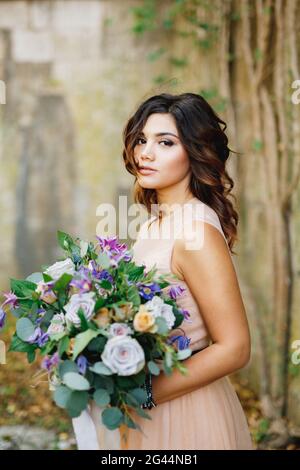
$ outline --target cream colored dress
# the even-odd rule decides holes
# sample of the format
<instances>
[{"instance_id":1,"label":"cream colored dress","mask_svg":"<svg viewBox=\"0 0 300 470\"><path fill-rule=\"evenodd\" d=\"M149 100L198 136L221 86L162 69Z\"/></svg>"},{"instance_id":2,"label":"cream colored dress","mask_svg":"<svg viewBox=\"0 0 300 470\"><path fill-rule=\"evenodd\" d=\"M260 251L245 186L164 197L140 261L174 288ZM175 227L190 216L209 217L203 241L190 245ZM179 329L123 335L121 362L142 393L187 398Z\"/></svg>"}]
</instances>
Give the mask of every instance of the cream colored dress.
<instances>
[{"instance_id":1,"label":"cream colored dress","mask_svg":"<svg viewBox=\"0 0 300 470\"><path fill-rule=\"evenodd\" d=\"M135 419L141 427L143 432L131 429L124 429L113 431L107 431L101 424L101 410L94 404L78 418L73 421L79 448L85 448L83 443L80 447L80 437L88 439L88 434L97 449L170 450L253 449L251 438L245 415L233 386L227 375L203 387L159 405L148 412L152 419L148 420L135 415ZM167 274L171 272L171 260L173 248L176 237L181 236L176 229L179 225L178 220L179 212L175 210L170 215L166 217L163 223L174 229L164 233L162 229L158 229L158 225L154 217L150 220L154 222L149 228L149 220L142 225L137 239L133 246L134 261L139 264L144 264L149 271L155 264L159 273ZM186 283L180 279L169 277L171 284L179 285L185 289L184 293L177 299L179 306L189 311L190 319L181 325L187 336L191 339L189 347L193 350L198 350L210 345L210 338L202 318L199 308ZM193 212L193 219L201 220L214 226L219 230L226 241L218 216L214 210L194 197L190 202ZM82 424L84 419L89 423L83 433ZM201 243L201 234L196 243ZM91 423L95 424L92 430Z\"/></svg>"}]
</instances>

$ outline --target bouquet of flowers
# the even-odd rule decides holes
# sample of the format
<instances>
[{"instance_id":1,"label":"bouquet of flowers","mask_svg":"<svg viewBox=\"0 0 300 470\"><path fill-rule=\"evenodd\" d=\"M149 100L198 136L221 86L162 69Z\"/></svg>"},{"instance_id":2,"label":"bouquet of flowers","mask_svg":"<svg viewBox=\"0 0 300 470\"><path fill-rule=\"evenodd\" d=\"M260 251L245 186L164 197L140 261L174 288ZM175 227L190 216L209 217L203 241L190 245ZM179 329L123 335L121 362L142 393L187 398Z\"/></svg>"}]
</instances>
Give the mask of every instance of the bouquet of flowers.
<instances>
[{"instance_id":1,"label":"bouquet of flowers","mask_svg":"<svg viewBox=\"0 0 300 470\"><path fill-rule=\"evenodd\" d=\"M10 279L10 292L4 294L5 299L0 309L0 328L3 324L8 307L17 320L9 351L25 352L29 362L34 362L37 349L44 357L41 365L47 372L50 385L57 405L67 410L71 417L78 417L87 406L90 399L102 408L102 422L108 429L113 430L123 425L134 428L139 427L132 417L132 411L145 418L150 418L143 408L147 396L143 386L147 373L158 375L163 371L168 375L177 367L184 375L188 372L181 361L190 356L189 339L184 336L170 334L190 315L187 311L179 308L175 300L182 292L181 287L175 285L166 291L170 284L168 276L158 275L156 265L147 273L144 265L140 266L132 262L132 251L124 244L120 244L116 237L108 238L97 237L97 244L78 239L74 240L69 234L58 231L58 243L65 253L64 258L50 266L44 266L41 272L35 272L24 280Z\"/></svg>"}]
</instances>

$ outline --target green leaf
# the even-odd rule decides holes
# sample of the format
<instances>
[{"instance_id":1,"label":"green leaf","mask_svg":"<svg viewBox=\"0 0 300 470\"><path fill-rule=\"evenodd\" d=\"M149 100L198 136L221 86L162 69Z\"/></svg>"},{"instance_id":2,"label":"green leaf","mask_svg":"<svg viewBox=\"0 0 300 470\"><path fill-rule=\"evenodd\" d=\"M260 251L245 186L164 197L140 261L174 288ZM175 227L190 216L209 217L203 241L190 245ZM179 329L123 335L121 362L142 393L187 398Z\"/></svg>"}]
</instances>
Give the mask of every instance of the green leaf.
<instances>
[{"instance_id":1,"label":"green leaf","mask_svg":"<svg viewBox=\"0 0 300 470\"><path fill-rule=\"evenodd\" d=\"M70 250L74 242L72 238L69 234L66 233L61 231L57 231L57 236L58 242L61 248L66 251Z\"/></svg>"},{"instance_id":2,"label":"green leaf","mask_svg":"<svg viewBox=\"0 0 300 470\"><path fill-rule=\"evenodd\" d=\"M129 302L132 302L135 307L139 307L139 306L141 303L141 301L139 293L137 288L133 285L128 288L127 294L127 298Z\"/></svg>"},{"instance_id":3,"label":"green leaf","mask_svg":"<svg viewBox=\"0 0 300 470\"><path fill-rule=\"evenodd\" d=\"M66 335L60 340L58 348L58 352L60 357L62 356L64 352L68 349L70 341L69 337Z\"/></svg>"},{"instance_id":4,"label":"green leaf","mask_svg":"<svg viewBox=\"0 0 300 470\"><path fill-rule=\"evenodd\" d=\"M118 428L123 421L123 414L119 409L115 407L110 407L112 408L105 409L102 413L102 421L103 423L108 429L113 430Z\"/></svg>"},{"instance_id":5,"label":"green leaf","mask_svg":"<svg viewBox=\"0 0 300 470\"><path fill-rule=\"evenodd\" d=\"M72 359L75 360L78 355L89 343L92 339L99 335L99 331L95 331L93 330L90 329L78 334L75 338L73 355Z\"/></svg>"},{"instance_id":6,"label":"green leaf","mask_svg":"<svg viewBox=\"0 0 300 470\"><path fill-rule=\"evenodd\" d=\"M59 374L61 379L63 380L65 374L71 372L79 373L78 372L78 368L75 362L69 360L65 360L59 364Z\"/></svg>"},{"instance_id":7,"label":"green leaf","mask_svg":"<svg viewBox=\"0 0 300 470\"><path fill-rule=\"evenodd\" d=\"M19 280L12 278L10 278L10 284L12 292L18 297L28 296L32 296L32 294L35 290L37 286L36 285L35 283L25 280Z\"/></svg>"},{"instance_id":8,"label":"green leaf","mask_svg":"<svg viewBox=\"0 0 300 470\"><path fill-rule=\"evenodd\" d=\"M87 406L89 398L89 396L88 392L84 391L73 391L67 400L67 402L66 406L67 410L73 417L75 416L79 416L83 410L85 410Z\"/></svg>"},{"instance_id":9,"label":"green leaf","mask_svg":"<svg viewBox=\"0 0 300 470\"><path fill-rule=\"evenodd\" d=\"M105 366L103 362L96 362L93 366L89 368L90 370L96 374L108 376L113 374L113 372L106 366Z\"/></svg>"},{"instance_id":10,"label":"green leaf","mask_svg":"<svg viewBox=\"0 0 300 470\"><path fill-rule=\"evenodd\" d=\"M188 348L185 349L181 350L180 349L177 353L177 359L180 360L184 360L191 356L192 351Z\"/></svg>"},{"instance_id":11,"label":"green leaf","mask_svg":"<svg viewBox=\"0 0 300 470\"><path fill-rule=\"evenodd\" d=\"M110 268L111 265L109 256L105 253L99 253L99 254L96 261L103 269L107 269Z\"/></svg>"},{"instance_id":12,"label":"green leaf","mask_svg":"<svg viewBox=\"0 0 300 470\"><path fill-rule=\"evenodd\" d=\"M99 336L95 338L91 340L92 341L88 344L87 349L92 352L98 352L100 355L103 351L107 340L108 339L102 336Z\"/></svg>"},{"instance_id":13,"label":"green leaf","mask_svg":"<svg viewBox=\"0 0 300 470\"><path fill-rule=\"evenodd\" d=\"M55 391L53 396L54 398L54 400L58 407L65 408L67 407L67 403L72 393L72 390L71 390L67 387L63 385L60 385Z\"/></svg>"},{"instance_id":14,"label":"green leaf","mask_svg":"<svg viewBox=\"0 0 300 470\"><path fill-rule=\"evenodd\" d=\"M78 373L72 372L68 372L64 374L63 379L65 384L71 389L80 391L89 390L90 386L89 382L81 375Z\"/></svg>"},{"instance_id":15,"label":"green leaf","mask_svg":"<svg viewBox=\"0 0 300 470\"><path fill-rule=\"evenodd\" d=\"M146 401L147 397L147 394L145 390L141 388L135 388L128 393L129 396L133 396L136 401L141 405L142 404Z\"/></svg>"},{"instance_id":16,"label":"green leaf","mask_svg":"<svg viewBox=\"0 0 300 470\"><path fill-rule=\"evenodd\" d=\"M49 326L52 319L55 313L55 311L51 309L47 310L42 319L40 326L48 327Z\"/></svg>"},{"instance_id":17,"label":"green leaf","mask_svg":"<svg viewBox=\"0 0 300 470\"><path fill-rule=\"evenodd\" d=\"M53 280L53 278L48 274L43 272L43 274L42 272L44 282L48 282Z\"/></svg>"},{"instance_id":18,"label":"green leaf","mask_svg":"<svg viewBox=\"0 0 300 470\"><path fill-rule=\"evenodd\" d=\"M38 284L38 282L44 281L43 276L41 272L37 272L33 273L26 278L26 280L36 284Z\"/></svg>"},{"instance_id":19,"label":"green leaf","mask_svg":"<svg viewBox=\"0 0 300 470\"><path fill-rule=\"evenodd\" d=\"M107 290L111 290L112 286L112 284L107 280L105 279L100 282L100 287Z\"/></svg>"},{"instance_id":20,"label":"green leaf","mask_svg":"<svg viewBox=\"0 0 300 470\"><path fill-rule=\"evenodd\" d=\"M102 298L102 297L98 299L95 304L94 311L96 312L105 305L106 301L106 299Z\"/></svg>"},{"instance_id":21,"label":"green leaf","mask_svg":"<svg viewBox=\"0 0 300 470\"><path fill-rule=\"evenodd\" d=\"M64 290L72 279L73 279L73 276L71 274L65 273L55 282L54 287L55 290Z\"/></svg>"},{"instance_id":22,"label":"green leaf","mask_svg":"<svg viewBox=\"0 0 300 470\"><path fill-rule=\"evenodd\" d=\"M124 418L124 423L128 428L137 429L141 430L141 427L136 423L127 415L125 413Z\"/></svg>"},{"instance_id":23,"label":"green leaf","mask_svg":"<svg viewBox=\"0 0 300 470\"><path fill-rule=\"evenodd\" d=\"M160 373L160 369L156 363L152 361L150 361L147 363L150 373L156 376L158 376Z\"/></svg>"},{"instance_id":24,"label":"green leaf","mask_svg":"<svg viewBox=\"0 0 300 470\"><path fill-rule=\"evenodd\" d=\"M31 344L27 343L23 341L15 334L14 335L12 338L11 345L10 343L9 351L24 352L30 352L35 349L35 346Z\"/></svg>"},{"instance_id":25,"label":"green leaf","mask_svg":"<svg viewBox=\"0 0 300 470\"><path fill-rule=\"evenodd\" d=\"M85 331L89 329L89 323L86 317L82 308L80 307L77 312L77 314L80 320L80 325L82 330Z\"/></svg>"},{"instance_id":26,"label":"green leaf","mask_svg":"<svg viewBox=\"0 0 300 470\"><path fill-rule=\"evenodd\" d=\"M162 317L157 317L155 321L155 322L158 327L157 333L161 335L166 335L169 331L169 329L166 320Z\"/></svg>"},{"instance_id":27,"label":"green leaf","mask_svg":"<svg viewBox=\"0 0 300 470\"><path fill-rule=\"evenodd\" d=\"M135 410L135 411L138 415L142 417L150 420L152 419L148 413L142 408L137 407Z\"/></svg>"},{"instance_id":28,"label":"green leaf","mask_svg":"<svg viewBox=\"0 0 300 470\"><path fill-rule=\"evenodd\" d=\"M167 351L165 355L164 362L165 360L165 364L167 368L171 368L173 364L173 357L171 352Z\"/></svg>"},{"instance_id":29,"label":"green leaf","mask_svg":"<svg viewBox=\"0 0 300 470\"><path fill-rule=\"evenodd\" d=\"M107 406L110 402L110 396L106 389L97 389L94 394L93 396L94 400L99 407L103 407Z\"/></svg>"},{"instance_id":30,"label":"green leaf","mask_svg":"<svg viewBox=\"0 0 300 470\"><path fill-rule=\"evenodd\" d=\"M32 322L27 318L23 317L18 320L16 324L16 332L19 338L24 341L27 341L34 332L35 328Z\"/></svg>"},{"instance_id":31,"label":"green leaf","mask_svg":"<svg viewBox=\"0 0 300 470\"><path fill-rule=\"evenodd\" d=\"M32 363L35 359L35 355L36 353L35 349L31 349L33 350L27 352L27 358L29 363Z\"/></svg>"}]
</instances>

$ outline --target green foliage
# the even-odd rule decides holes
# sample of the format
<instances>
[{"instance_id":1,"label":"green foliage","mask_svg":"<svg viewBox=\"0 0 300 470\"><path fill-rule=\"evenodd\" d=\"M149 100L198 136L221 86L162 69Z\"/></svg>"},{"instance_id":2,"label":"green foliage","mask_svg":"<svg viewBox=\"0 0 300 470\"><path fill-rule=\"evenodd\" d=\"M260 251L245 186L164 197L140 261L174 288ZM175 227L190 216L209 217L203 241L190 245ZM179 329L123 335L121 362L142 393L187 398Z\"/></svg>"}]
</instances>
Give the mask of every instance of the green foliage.
<instances>
[{"instance_id":1,"label":"green foliage","mask_svg":"<svg viewBox=\"0 0 300 470\"><path fill-rule=\"evenodd\" d=\"M76 390L80 391L89 390L90 386L89 382L81 375L79 373L73 372L68 372L63 375L63 377L64 383L72 390Z\"/></svg>"},{"instance_id":2,"label":"green foliage","mask_svg":"<svg viewBox=\"0 0 300 470\"><path fill-rule=\"evenodd\" d=\"M23 317L18 320L16 324L16 331L19 338L23 341L28 341L28 340L33 334L35 330L35 328L32 322L27 318Z\"/></svg>"},{"instance_id":3,"label":"green foliage","mask_svg":"<svg viewBox=\"0 0 300 470\"><path fill-rule=\"evenodd\" d=\"M74 361L79 354L89 343L92 339L99 335L100 332L89 329L79 334L75 337L73 356L72 358Z\"/></svg>"},{"instance_id":4,"label":"green foliage","mask_svg":"<svg viewBox=\"0 0 300 470\"><path fill-rule=\"evenodd\" d=\"M260 420L257 430L254 433L254 438L257 443L258 443L264 440L267 436L269 427L270 427L270 422L269 420L264 418Z\"/></svg>"},{"instance_id":5,"label":"green foliage","mask_svg":"<svg viewBox=\"0 0 300 470\"><path fill-rule=\"evenodd\" d=\"M30 281L24 280L19 280L12 278L10 280L10 284L12 292L18 297L23 297L32 298L32 295L35 290L37 286L36 284Z\"/></svg>"},{"instance_id":6,"label":"green foliage","mask_svg":"<svg viewBox=\"0 0 300 470\"><path fill-rule=\"evenodd\" d=\"M119 409L115 407L105 409L102 413L102 421L103 423L108 429L113 430L118 428L123 422L123 414Z\"/></svg>"},{"instance_id":7,"label":"green foliage","mask_svg":"<svg viewBox=\"0 0 300 470\"><path fill-rule=\"evenodd\" d=\"M114 374L113 373L103 362L99 361L100 362L96 362L93 366L92 365L89 369L96 374L102 375L106 376Z\"/></svg>"},{"instance_id":8,"label":"green foliage","mask_svg":"<svg viewBox=\"0 0 300 470\"><path fill-rule=\"evenodd\" d=\"M107 406L110 402L110 396L106 389L102 389L98 388L94 393L93 398L96 403L99 407L103 407Z\"/></svg>"}]
</instances>

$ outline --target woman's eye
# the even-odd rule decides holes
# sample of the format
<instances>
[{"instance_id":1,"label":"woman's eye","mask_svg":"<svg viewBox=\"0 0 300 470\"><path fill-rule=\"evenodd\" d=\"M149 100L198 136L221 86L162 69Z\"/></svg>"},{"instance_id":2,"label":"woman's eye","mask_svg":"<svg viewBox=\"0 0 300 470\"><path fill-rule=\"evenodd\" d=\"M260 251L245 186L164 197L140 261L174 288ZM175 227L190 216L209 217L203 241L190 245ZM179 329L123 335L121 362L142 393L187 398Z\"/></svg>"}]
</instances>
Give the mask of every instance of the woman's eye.
<instances>
[{"instance_id":1,"label":"woman's eye","mask_svg":"<svg viewBox=\"0 0 300 470\"><path fill-rule=\"evenodd\" d=\"M173 142L171 141L165 140L163 140L158 143L163 143L168 146L172 146L173 144ZM142 138L138 138L136 142L138 146L140 143L140 141L146 141Z\"/></svg>"}]
</instances>

